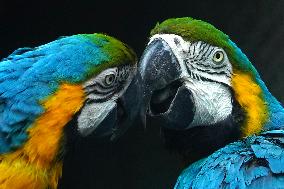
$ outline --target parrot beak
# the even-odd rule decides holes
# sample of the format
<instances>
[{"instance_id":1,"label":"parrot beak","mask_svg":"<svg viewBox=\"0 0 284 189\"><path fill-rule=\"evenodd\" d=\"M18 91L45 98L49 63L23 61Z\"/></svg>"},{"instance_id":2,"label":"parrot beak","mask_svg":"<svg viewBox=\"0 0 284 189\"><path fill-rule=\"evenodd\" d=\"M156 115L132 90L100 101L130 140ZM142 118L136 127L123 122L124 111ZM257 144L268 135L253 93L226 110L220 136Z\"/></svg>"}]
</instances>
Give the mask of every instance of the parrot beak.
<instances>
[{"instance_id":1,"label":"parrot beak","mask_svg":"<svg viewBox=\"0 0 284 189\"><path fill-rule=\"evenodd\" d=\"M185 87L183 80L181 67L179 62L169 46L164 40L158 38L149 43L142 56L138 69L142 85L143 100L140 115L143 122L148 122L149 118L153 122L170 129L176 129L180 130L187 129L190 124L193 120L194 112L194 106L191 91Z\"/></svg>"},{"instance_id":2,"label":"parrot beak","mask_svg":"<svg viewBox=\"0 0 284 189\"><path fill-rule=\"evenodd\" d=\"M141 96L138 94L141 94L138 75L136 74L128 87L122 96L117 100L116 115L116 122L115 120L116 125L113 130L113 132L111 136L111 140L115 140L125 133L127 130L133 123L137 115L138 115L139 109L141 102Z\"/></svg>"}]
</instances>

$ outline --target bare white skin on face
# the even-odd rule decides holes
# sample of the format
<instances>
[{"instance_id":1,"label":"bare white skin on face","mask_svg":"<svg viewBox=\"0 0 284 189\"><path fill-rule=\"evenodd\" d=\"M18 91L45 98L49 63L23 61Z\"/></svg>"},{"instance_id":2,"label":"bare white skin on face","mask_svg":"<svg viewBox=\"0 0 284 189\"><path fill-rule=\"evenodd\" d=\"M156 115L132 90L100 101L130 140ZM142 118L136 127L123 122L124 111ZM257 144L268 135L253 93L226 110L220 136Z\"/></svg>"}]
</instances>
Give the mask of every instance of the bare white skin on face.
<instances>
[{"instance_id":1,"label":"bare white skin on face","mask_svg":"<svg viewBox=\"0 0 284 189\"><path fill-rule=\"evenodd\" d=\"M84 136L88 135L95 130L106 117L111 110L115 108L117 99L122 96L125 91L131 82L132 79L136 72L136 65L133 67L127 66L110 68L103 71L99 74L93 78L89 80L83 84L84 89L87 95L86 98L86 102L78 118L78 129L80 133Z\"/></svg>"},{"instance_id":2,"label":"bare white skin on face","mask_svg":"<svg viewBox=\"0 0 284 189\"><path fill-rule=\"evenodd\" d=\"M232 107L231 96L230 91L224 85L217 83L211 84L207 82L199 81L193 81L189 79L185 81L185 85L192 93L195 104L195 114L192 122L190 127L202 125L211 125L221 121L225 119L230 115L232 111Z\"/></svg>"},{"instance_id":3,"label":"bare white skin on face","mask_svg":"<svg viewBox=\"0 0 284 189\"><path fill-rule=\"evenodd\" d=\"M98 104L94 103L86 104L82 110L81 113L78 118L78 129L80 133L82 136L86 136L93 132L100 124L106 117L108 114L116 105L115 101L108 101L110 102L106 102Z\"/></svg>"},{"instance_id":4,"label":"bare white skin on face","mask_svg":"<svg viewBox=\"0 0 284 189\"><path fill-rule=\"evenodd\" d=\"M226 119L232 112L232 95L229 89L231 85L232 67L225 52L222 48L213 46L202 41L192 42L185 41L182 37L174 34L156 34L151 38L149 43L156 39L162 39L171 49L178 61L182 71L181 78L184 82L184 84L192 93L195 106L195 114L192 122L189 127L204 125L211 125Z\"/></svg>"}]
</instances>

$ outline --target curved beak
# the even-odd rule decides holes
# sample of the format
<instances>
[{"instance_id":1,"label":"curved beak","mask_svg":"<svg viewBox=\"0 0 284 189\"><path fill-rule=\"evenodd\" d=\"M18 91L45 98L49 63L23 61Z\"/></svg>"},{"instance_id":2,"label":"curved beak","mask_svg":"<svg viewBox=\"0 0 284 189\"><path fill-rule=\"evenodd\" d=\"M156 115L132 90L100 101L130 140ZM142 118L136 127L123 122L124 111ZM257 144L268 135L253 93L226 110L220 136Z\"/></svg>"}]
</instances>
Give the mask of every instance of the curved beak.
<instances>
[{"instance_id":1,"label":"curved beak","mask_svg":"<svg viewBox=\"0 0 284 189\"><path fill-rule=\"evenodd\" d=\"M141 96L138 94L141 94L141 89L139 83L139 79L138 74L136 74L128 87L122 96L117 100L116 117L116 125L114 128L111 138L111 140L115 140L125 133L129 127L133 124L139 112L139 110L141 103Z\"/></svg>"},{"instance_id":2,"label":"curved beak","mask_svg":"<svg viewBox=\"0 0 284 189\"><path fill-rule=\"evenodd\" d=\"M152 119L155 123L159 123L163 127L174 129L185 129L189 126L193 119L194 113L194 106L191 91L185 87L183 77L182 69L180 63L167 43L162 39L159 38L152 41L146 48L141 58L138 70L142 85L141 90L142 90L143 98L142 106L140 114L142 120L146 125L147 119Z\"/></svg>"}]
</instances>

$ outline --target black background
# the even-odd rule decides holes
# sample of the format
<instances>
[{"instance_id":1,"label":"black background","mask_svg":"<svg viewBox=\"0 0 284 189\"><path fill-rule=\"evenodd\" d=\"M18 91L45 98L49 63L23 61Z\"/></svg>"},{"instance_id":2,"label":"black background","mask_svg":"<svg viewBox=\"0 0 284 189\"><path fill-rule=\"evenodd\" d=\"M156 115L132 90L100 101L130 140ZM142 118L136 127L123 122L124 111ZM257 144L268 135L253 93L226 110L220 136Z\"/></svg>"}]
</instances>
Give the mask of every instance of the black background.
<instances>
[{"instance_id":1,"label":"black background","mask_svg":"<svg viewBox=\"0 0 284 189\"><path fill-rule=\"evenodd\" d=\"M253 0L221 1L193 1L189 0L155 1L109 1L105 0L79 1L62 0L57 2L47 1L13 1L1 0L0 5L0 58L6 57L10 53L17 48L27 46L35 46L49 42L60 36L65 36L80 33L86 33L103 32L118 38L132 46L140 57L147 42L149 31L156 23L172 17L178 17L189 16L207 21L211 23L229 35L234 42L241 48L255 65L270 90L280 101L284 103L284 89L282 72L284 72L284 1ZM106 143L90 139L81 139L72 146L65 159L63 174L63 178L60 183L60 188L133 188L142 189L171 188L181 170L181 164L178 157L164 150L158 128L152 127L144 130L138 122L116 143Z\"/></svg>"}]
</instances>

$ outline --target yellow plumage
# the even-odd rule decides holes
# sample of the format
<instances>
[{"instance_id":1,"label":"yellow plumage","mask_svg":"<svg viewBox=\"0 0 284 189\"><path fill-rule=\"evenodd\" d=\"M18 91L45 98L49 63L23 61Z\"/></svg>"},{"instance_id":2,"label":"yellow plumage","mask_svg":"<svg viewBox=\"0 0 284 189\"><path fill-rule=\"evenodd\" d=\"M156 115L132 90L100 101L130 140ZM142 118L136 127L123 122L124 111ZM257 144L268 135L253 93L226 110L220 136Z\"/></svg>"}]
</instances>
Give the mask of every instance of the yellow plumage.
<instances>
[{"instance_id":1,"label":"yellow plumage","mask_svg":"<svg viewBox=\"0 0 284 189\"><path fill-rule=\"evenodd\" d=\"M37 118L35 122L28 130L29 139L27 141L21 148L13 152L2 155L0 155L0 189L34 189L57 188L58 179L60 178L62 169L62 162L56 160L56 156L60 148L60 144L63 134L64 126L71 120L73 115L81 108L85 99L85 94L81 86L78 85L62 84L56 93L43 101L41 103L45 110L45 111L41 116Z\"/></svg>"},{"instance_id":2,"label":"yellow plumage","mask_svg":"<svg viewBox=\"0 0 284 189\"><path fill-rule=\"evenodd\" d=\"M233 75L232 80L232 85L234 89L236 98L239 103L247 113L247 117L245 123L242 128L243 137L249 136L261 132L262 128L264 124L267 121L268 117L267 111L268 113L267 107L263 99L262 91L259 85L256 84L253 80L250 75L236 71Z\"/></svg>"}]
</instances>

